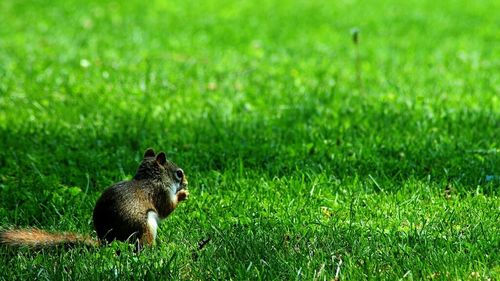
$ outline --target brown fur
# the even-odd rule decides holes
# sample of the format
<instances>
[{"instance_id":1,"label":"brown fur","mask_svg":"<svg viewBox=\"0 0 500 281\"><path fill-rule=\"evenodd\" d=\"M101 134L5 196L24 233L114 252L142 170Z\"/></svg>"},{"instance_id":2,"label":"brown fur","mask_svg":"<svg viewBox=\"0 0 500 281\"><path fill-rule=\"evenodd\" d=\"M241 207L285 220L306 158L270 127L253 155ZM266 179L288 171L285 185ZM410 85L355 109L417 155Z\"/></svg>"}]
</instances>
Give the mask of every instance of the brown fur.
<instances>
[{"instance_id":1,"label":"brown fur","mask_svg":"<svg viewBox=\"0 0 500 281\"><path fill-rule=\"evenodd\" d=\"M145 229L145 230L142 236L140 241L138 242L142 245L149 245L153 244L154 240L154 237L147 225L145 225L143 229Z\"/></svg>"},{"instance_id":2,"label":"brown fur","mask_svg":"<svg viewBox=\"0 0 500 281\"><path fill-rule=\"evenodd\" d=\"M187 199L189 193L186 189L187 185L187 180L182 170L166 159L166 155L162 152L156 155L151 148L144 153L144 157L133 179L117 183L106 189L96 203L93 214L93 223L99 240L92 240L90 237L72 233L51 233L36 229L16 229L0 232L0 243L13 246L45 247L49 246L82 244L95 246L115 240L138 243L139 248L143 245L151 245L154 241L154 236L148 226L148 212L152 211L156 213L160 219L164 219L174 210L179 202Z\"/></svg>"},{"instance_id":3,"label":"brown fur","mask_svg":"<svg viewBox=\"0 0 500 281\"><path fill-rule=\"evenodd\" d=\"M175 176L175 172L180 169L173 163L167 160L162 152L154 157L154 152L147 150L133 180L118 183L105 190L97 202L95 207L93 216L94 226L100 241L109 242L116 240L133 242L137 241L141 244L152 244L154 240L153 236L150 232L147 222L147 212L152 211L157 213L159 218L164 219L175 209L179 201L186 200L188 193L185 189L187 185L187 181L184 176L179 183ZM172 190L175 184L179 184L179 190ZM170 198L171 194L175 194L175 198Z\"/></svg>"},{"instance_id":4,"label":"brown fur","mask_svg":"<svg viewBox=\"0 0 500 281\"><path fill-rule=\"evenodd\" d=\"M6 230L0 233L0 243L11 246L24 246L36 248L40 247L57 246L63 245L66 246L79 245L96 246L100 245L98 241L91 238L91 237L73 233L66 232L60 233L53 233L33 228L29 229L16 229Z\"/></svg>"}]
</instances>

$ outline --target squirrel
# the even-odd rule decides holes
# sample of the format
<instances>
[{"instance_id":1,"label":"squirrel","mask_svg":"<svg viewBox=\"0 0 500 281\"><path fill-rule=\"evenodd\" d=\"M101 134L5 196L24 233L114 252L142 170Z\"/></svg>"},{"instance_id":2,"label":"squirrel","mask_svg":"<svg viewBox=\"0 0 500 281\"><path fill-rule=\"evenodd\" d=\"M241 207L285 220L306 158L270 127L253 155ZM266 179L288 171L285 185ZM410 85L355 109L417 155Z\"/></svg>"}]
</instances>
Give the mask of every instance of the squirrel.
<instances>
[{"instance_id":1,"label":"squirrel","mask_svg":"<svg viewBox=\"0 0 500 281\"><path fill-rule=\"evenodd\" d=\"M34 228L28 229L15 229L0 231L0 244L11 246L46 247L62 245L63 246L71 246L81 244L91 246L97 246L112 242L114 240L136 243L138 251L145 245L152 245L156 237L159 221L165 218L177 207L178 203L187 199L189 194L187 189L188 181L182 169L167 159L164 151L157 154L149 147L145 152L135 175L132 180L119 182L107 188L97 201L93 213L93 223L98 239L94 239L89 236L66 232L58 233L52 233Z\"/></svg>"}]
</instances>

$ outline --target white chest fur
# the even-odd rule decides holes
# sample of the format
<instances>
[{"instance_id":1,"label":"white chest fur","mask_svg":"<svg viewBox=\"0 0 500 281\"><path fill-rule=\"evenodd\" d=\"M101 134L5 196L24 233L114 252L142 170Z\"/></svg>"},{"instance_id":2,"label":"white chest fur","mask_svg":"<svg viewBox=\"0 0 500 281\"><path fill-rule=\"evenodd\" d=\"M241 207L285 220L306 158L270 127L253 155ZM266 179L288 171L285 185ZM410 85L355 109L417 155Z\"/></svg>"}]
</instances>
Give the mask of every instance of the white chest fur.
<instances>
[{"instance_id":1,"label":"white chest fur","mask_svg":"<svg viewBox=\"0 0 500 281\"><path fill-rule=\"evenodd\" d=\"M153 236L153 239L155 239L157 234L158 225L160 220L158 215L157 213L153 211L149 211L147 214L147 223L150 230Z\"/></svg>"}]
</instances>

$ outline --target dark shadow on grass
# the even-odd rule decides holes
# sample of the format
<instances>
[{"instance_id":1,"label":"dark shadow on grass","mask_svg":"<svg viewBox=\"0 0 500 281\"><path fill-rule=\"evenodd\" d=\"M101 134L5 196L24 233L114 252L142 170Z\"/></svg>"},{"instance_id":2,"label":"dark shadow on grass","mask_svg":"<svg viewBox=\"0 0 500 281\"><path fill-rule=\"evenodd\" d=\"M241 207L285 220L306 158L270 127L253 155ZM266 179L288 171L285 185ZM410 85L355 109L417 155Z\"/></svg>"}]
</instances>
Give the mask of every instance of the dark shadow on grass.
<instances>
[{"instance_id":1,"label":"dark shadow on grass","mask_svg":"<svg viewBox=\"0 0 500 281\"><path fill-rule=\"evenodd\" d=\"M499 119L493 112L482 111L444 112L440 118L426 116L422 111L396 110L362 104L356 107L348 107L326 113L319 111L316 104L307 104L286 110L275 117L263 117L259 114L242 110L231 120L215 109L209 110L204 118L184 118L174 125L165 120L153 120L146 115L113 112L112 121L103 127L98 128L91 126L66 130L55 124L28 123L20 128L0 128L0 171L3 176L0 180L0 185L36 185L36 177L49 178L54 175L62 183L86 188L95 191L134 172L143 149L150 146L166 150L170 157L191 174L203 175L210 171L256 172L270 177L322 173L328 173L339 179L354 177L366 179L370 176L382 184L390 183L399 184L410 178L438 182L450 182L462 186L465 191L475 190L478 185L496 185L485 181L487 175L500 175L500 161L495 144L500 137L498 133Z\"/></svg>"}]
</instances>

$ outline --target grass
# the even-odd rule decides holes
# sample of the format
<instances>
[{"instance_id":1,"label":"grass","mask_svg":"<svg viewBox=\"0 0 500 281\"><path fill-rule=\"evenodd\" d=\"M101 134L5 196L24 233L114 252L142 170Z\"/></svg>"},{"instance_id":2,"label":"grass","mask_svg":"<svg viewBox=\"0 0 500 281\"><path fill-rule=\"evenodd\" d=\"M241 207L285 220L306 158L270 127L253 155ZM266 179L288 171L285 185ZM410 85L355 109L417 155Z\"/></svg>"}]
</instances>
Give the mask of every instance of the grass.
<instances>
[{"instance_id":1,"label":"grass","mask_svg":"<svg viewBox=\"0 0 500 281\"><path fill-rule=\"evenodd\" d=\"M498 25L498 1L358 1L151 1L108 2L74 1L1 1L0 6L0 149L0 228L33 226L45 229L92 233L91 214L96 199L106 186L132 176L145 148L163 149L189 176L191 197L161 225L157 245L137 256L122 243L99 249L0 250L0 279L233 279L332 280L339 268L340 280L394 279L500 280L500 199L500 123ZM359 56L363 88L356 78L356 53L350 33L353 28L360 29ZM199 251L198 242L212 239Z\"/></svg>"}]
</instances>

